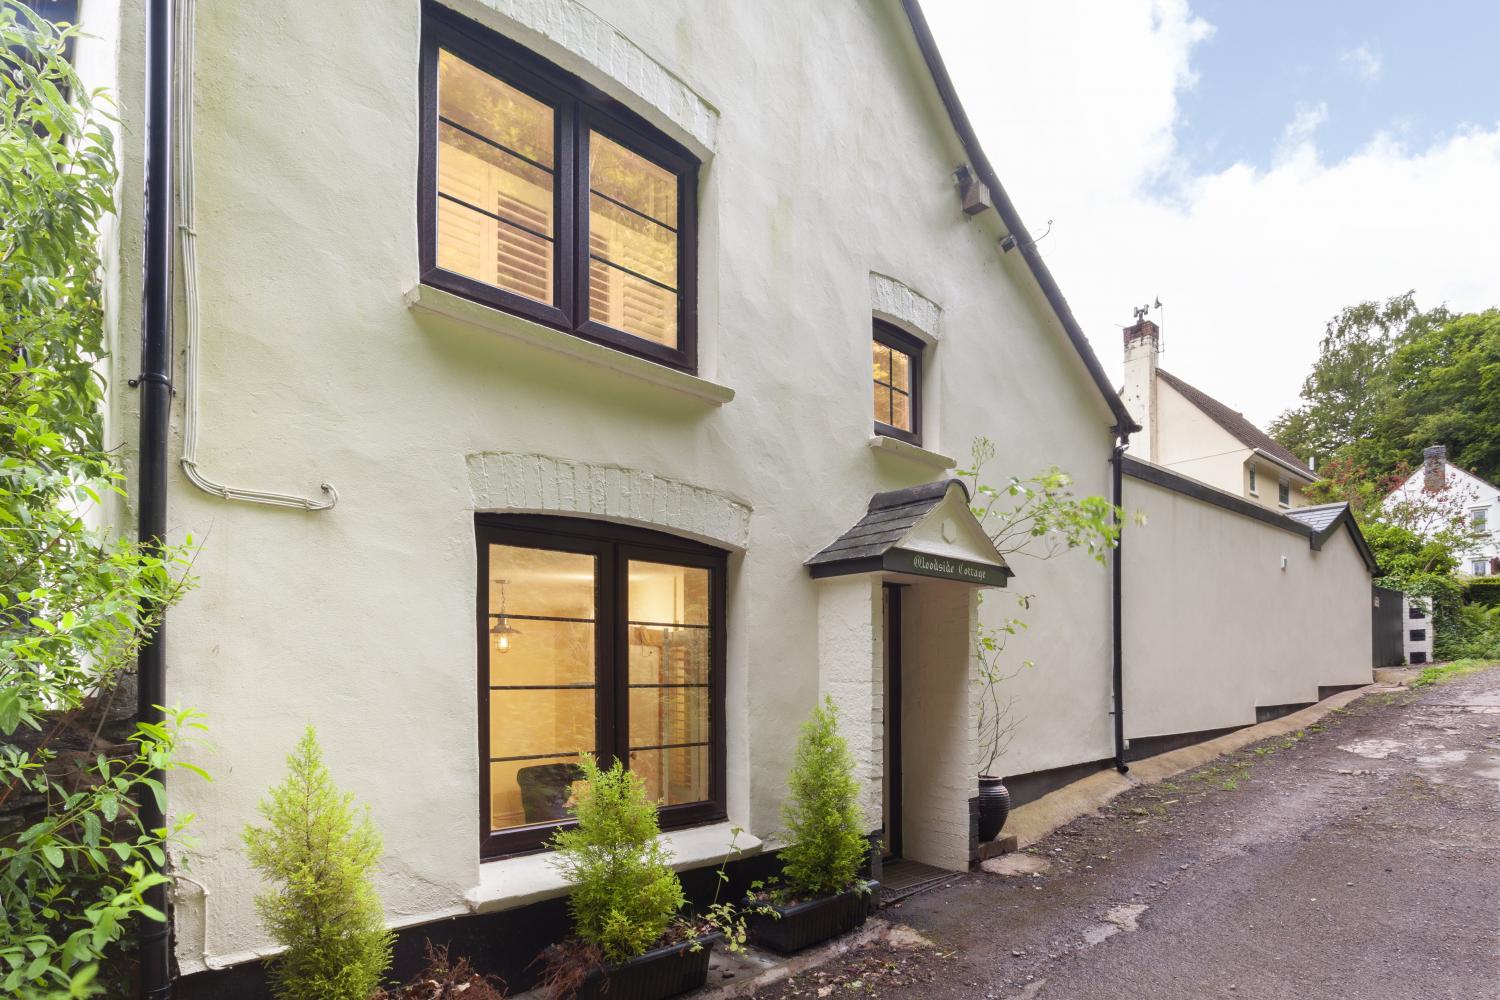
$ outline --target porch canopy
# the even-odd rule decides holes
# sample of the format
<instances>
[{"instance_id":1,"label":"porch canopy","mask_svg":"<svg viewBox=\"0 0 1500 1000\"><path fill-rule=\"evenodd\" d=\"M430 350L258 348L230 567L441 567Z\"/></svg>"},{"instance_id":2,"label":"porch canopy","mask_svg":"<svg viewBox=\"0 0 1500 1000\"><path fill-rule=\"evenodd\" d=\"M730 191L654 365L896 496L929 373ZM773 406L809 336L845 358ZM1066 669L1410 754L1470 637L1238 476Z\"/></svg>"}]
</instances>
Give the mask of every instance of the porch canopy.
<instances>
[{"instance_id":1,"label":"porch canopy","mask_svg":"<svg viewBox=\"0 0 1500 1000\"><path fill-rule=\"evenodd\" d=\"M1013 573L971 510L968 488L959 479L949 479L873 495L865 516L827 546L806 561L811 577L820 578L875 572L955 581L983 587L1004 587Z\"/></svg>"}]
</instances>

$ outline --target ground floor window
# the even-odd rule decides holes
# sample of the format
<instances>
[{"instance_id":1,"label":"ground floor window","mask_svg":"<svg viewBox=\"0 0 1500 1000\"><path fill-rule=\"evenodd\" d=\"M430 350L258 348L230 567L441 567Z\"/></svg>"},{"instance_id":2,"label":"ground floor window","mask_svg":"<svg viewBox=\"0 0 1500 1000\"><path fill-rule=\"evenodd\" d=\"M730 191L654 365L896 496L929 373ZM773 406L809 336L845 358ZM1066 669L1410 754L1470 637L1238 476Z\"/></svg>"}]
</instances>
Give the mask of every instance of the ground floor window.
<instances>
[{"instance_id":1,"label":"ground floor window","mask_svg":"<svg viewBox=\"0 0 1500 1000\"><path fill-rule=\"evenodd\" d=\"M595 753L604 763L621 758L645 780L650 795L660 802L664 827L711 821L724 817L723 743L724 552L655 532L584 520L524 515L480 515L477 519L481 769L481 850L485 857L539 848L566 816L581 753Z\"/></svg>"}]
</instances>

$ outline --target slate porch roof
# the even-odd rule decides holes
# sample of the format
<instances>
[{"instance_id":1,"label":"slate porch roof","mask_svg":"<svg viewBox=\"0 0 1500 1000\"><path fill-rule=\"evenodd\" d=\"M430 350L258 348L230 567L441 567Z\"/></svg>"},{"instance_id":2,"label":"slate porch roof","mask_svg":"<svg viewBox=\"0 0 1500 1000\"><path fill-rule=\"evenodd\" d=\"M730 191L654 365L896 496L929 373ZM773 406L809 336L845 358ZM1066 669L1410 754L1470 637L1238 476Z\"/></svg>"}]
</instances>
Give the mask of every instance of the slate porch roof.
<instances>
[{"instance_id":1,"label":"slate porch roof","mask_svg":"<svg viewBox=\"0 0 1500 1000\"><path fill-rule=\"evenodd\" d=\"M1277 442L1237 411L1166 371L1158 368L1157 375L1217 424L1247 447L1261 451L1288 465L1311 480L1317 480L1316 473L1292 452Z\"/></svg>"},{"instance_id":2,"label":"slate porch roof","mask_svg":"<svg viewBox=\"0 0 1500 1000\"><path fill-rule=\"evenodd\" d=\"M912 487L875 494L870 501L867 514L831 543L806 561L807 566L877 557L883 555L943 499L952 483L962 488L966 502L969 498L968 488L959 479L947 479Z\"/></svg>"}]
</instances>

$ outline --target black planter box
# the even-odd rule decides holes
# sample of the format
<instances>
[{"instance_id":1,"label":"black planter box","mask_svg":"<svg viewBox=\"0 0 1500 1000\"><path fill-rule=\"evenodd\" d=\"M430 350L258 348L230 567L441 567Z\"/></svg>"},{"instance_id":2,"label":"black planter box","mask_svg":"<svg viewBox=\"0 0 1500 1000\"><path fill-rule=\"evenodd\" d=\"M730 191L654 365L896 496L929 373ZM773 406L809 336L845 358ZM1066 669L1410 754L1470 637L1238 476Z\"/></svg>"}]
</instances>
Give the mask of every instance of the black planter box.
<instances>
[{"instance_id":1,"label":"black planter box","mask_svg":"<svg viewBox=\"0 0 1500 1000\"><path fill-rule=\"evenodd\" d=\"M837 895L784 906L768 904L779 916L752 913L747 920L749 935L758 944L782 954L790 954L833 938L863 925L871 911L878 882L863 882L863 889L852 889Z\"/></svg>"},{"instance_id":2,"label":"black planter box","mask_svg":"<svg viewBox=\"0 0 1500 1000\"><path fill-rule=\"evenodd\" d=\"M661 1000L704 986L706 982L711 951L714 944L722 940L722 935L713 933L698 938L655 949L620 964L604 966L591 972L576 994L577 1000ZM694 952L694 943L701 946Z\"/></svg>"}]
</instances>

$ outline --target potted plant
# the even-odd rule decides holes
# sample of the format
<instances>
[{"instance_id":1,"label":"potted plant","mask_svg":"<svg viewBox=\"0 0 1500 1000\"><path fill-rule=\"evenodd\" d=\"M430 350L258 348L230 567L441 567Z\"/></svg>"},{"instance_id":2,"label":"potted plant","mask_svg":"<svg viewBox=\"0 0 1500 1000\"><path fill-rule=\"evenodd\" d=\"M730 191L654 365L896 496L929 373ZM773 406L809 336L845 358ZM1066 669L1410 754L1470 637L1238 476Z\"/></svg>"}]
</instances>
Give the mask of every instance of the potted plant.
<instances>
[{"instance_id":1,"label":"potted plant","mask_svg":"<svg viewBox=\"0 0 1500 1000\"><path fill-rule=\"evenodd\" d=\"M748 918L749 933L753 941L786 955L852 930L866 922L876 883L859 878L870 845L863 834L853 757L838 730L837 710L830 698L816 708L802 729L788 781L788 796L782 812L789 844L780 854L783 865L780 882L773 887L755 886Z\"/></svg>"},{"instance_id":2,"label":"potted plant","mask_svg":"<svg viewBox=\"0 0 1500 1000\"><path fill-rule=\"evenodd\" d=\"M586 1000L660 1000L704 985L711 949L720 936L709 924L694 924L674 919L684 902L682 887L660 840L656 808L647 796L644 781L617 761L603 771L591 757L583 756L580 767L583 780L571 809L578 825L555 834L551 845L558 853L553 863L574 887L569 902L575 937L549 950L545 986L553 998L576 997Z\"/></svg>"}]
</instances>

